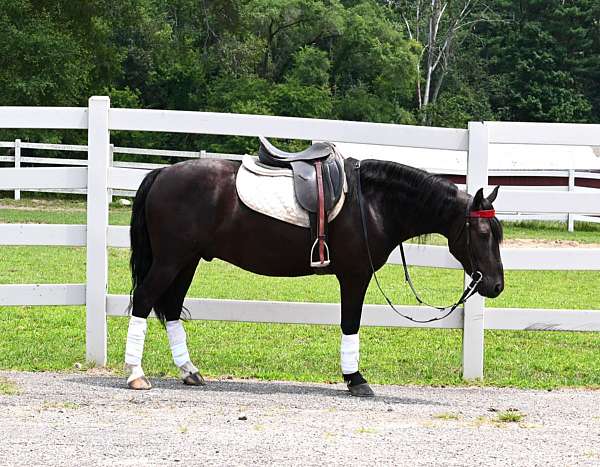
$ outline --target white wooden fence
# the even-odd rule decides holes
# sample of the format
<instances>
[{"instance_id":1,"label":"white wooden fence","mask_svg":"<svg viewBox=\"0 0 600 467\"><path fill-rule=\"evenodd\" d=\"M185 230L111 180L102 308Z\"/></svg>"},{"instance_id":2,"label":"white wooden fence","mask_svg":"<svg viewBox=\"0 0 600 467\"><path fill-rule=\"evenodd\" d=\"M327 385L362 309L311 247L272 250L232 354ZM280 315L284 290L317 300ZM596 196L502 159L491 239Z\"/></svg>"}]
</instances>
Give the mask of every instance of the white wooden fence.
<instances>
[{"instance_id":1,"label":"white wooden fence","mask_svg":"<svg viewBox=\"0 0 600 467\"><path fill-rule=\"evenodd\" d=\"M334 141L468 151L467 188L470 193L487 184L488 145L505 143L575 145L600 145L600 125L548 124L481 122L471 123L467 130L282 117L153 110L111 109L108 97L91 97L88 108L50 108L0 107L0 128L88 129L88 167L0 168L0 190L29 189L88 189L87 225L70 225L0 224L0 245L58 245L87 247L87 284L0 285L0 306L37 305L86 305L87 359L101 365L107 363L107 316L124 316L129 296L108 294L108 247L129 247L128 227L108 225L108 199L110 190L136 190L146 171L111 165L109 130L178 132L248 136L263 135L273 137ZM463 308L442 321L419 325L402 319L381 305L365 305L363 325L407 327L463 328L463 376L467 379L483 377L484 329L600 331L600 310L563 310L495 308L486 314L483 297L476 295ZM327 304L196 299L185 301L193 318L237 321L324 324L339 324L339 305ZM501 192L494 206L500 212L600 214L600 194L589 192L513 190ZM600 249L505 249L501 252L506 269L535 270L600 270ZM407 260L411 265L461 269L446 247L407 245ZM434 312L417 306L403 306L405 312L423 317L429 316ZM388 260L392 264L400 264L400 258L397 249Z\"/></svg>"},{"instance_id":2,"label":"white wooden fence","mask_svg":"<svg viewBox=\"0 0 600 467\"><path fill-rule=\"evenodd\" d=\"M22 164L41 165L76 166L88 166L88 158L82 159L77 159L31 156L22 156L22 149L29 149L51 151L87 153L88 149L87 145L74 145L22 142L19 138L14 141L0 141L0 148L14 149L14 156L6 155L0 156L0 162L12 162L15 168L20 168ZM152 169L166 166L167 164L133 162L127 161L114 161L114 154L120 154L154 156L191 159L198 158L225 158L231 160L241 160L242 156L238 155L215 153L209 153L203 150L199 151L181 151L118 147L111 144L109 149L111 166L116 167L139 169ZM25 191L68 193L75 194L87 194L87 188L82 189L48 189L44 190L30 189ZM111 190L111 194L123 196L135 196L135 190ZM14 189L14 200L21 200L21 190Z\"/></svg>"},{"instance_id":3,"label":"white wooden fence","mask_svg":"<svg viewBox=\"0 0 600 467\"><path fill-rule=\"evenodd\" d=\"M76 159L30 156L22 156L22 149L87 153L88 148L84 145L72 145L24 142L19 139L10 142L0 141L0 148L9 148L14 150L14 156L6 155L0 157L0 162L12 162L15 168L20 168L21 164L36 165L87 166L87 159ZM140 169L152 169L166 166L166 164L124 161L114 161L114 154L138 155L185 159L220 158L231 160L242 160L242 155L218 153L210 153L204 150L198 151L183 151L118 147L110 144L110 163L112 167ZM489 170L489 176L506 176L525 180L516 189L529 189L542 190L544 185L527 186L526 180L539 177L567 178L567 186L547 186L551 191L594 191L598 189L576 186L575 179L591 179L600 180L600 173L570 169L550 170L521 170L516 168L512 170ZM566 222L568 231L574 231L574 222L578 221L596 223L600 223L600 217L592 216L576 215L572 213L562 214L551 213L537 214L515 212L499 214L499 219L513 221L527 221L531 220L546 221L557 221ZM86 195L87 189L30 189L25 191L44 192L55 192ZM108 201L113 202L113 195L131 197L135 195L135 190L116 190L110 189ZM442 172L446 175L465 175L467 167ZM21 190L14 189L14 199L19 200L21 196ZM433 168L423 167L433 173L443 173ZM503 190L516 188L504 186Z\"/></svg>"}]
</instances>

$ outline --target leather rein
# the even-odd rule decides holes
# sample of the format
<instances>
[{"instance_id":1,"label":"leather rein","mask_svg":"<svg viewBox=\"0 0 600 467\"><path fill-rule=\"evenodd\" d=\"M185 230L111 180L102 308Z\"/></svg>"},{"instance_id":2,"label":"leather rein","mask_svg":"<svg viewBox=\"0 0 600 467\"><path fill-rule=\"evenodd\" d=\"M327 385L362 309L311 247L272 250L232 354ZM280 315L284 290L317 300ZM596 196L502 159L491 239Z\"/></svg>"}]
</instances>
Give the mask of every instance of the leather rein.
<instances>
[{"instance_id":1,"label":"leather rein","mask_svg":"<svg viewBox=\"0 0 600 467\"><path fill-rule=\"evenodd\" d=\"M409 286L418 303L442 311L446 311L443 315L424 320L418 320L399 311L393 304L382 288L375 271L369 246L367 226L363 202L360 172L360 161L357 161L355 166L357 173L357 193L362 226L369 262L377 287L393 311L404 318L416 323L422 324L441 320L446 318L457 308L468 300L476 291L477 287L483 278L483 274L479 271L474 271L471 275L471 282L465 289L460 297L454 304L443 307L432 305L422 300L415 288L409 274L407 266L402 241L399 245L405 277L405 280ZM472 258L470 244L470 218L492 218L496 215L494 209L469 211L469 205L465 214L466 221L462 228L467 230L467 249L470 262L473 270L474 264Z\"/></svg>"}]
</instances>

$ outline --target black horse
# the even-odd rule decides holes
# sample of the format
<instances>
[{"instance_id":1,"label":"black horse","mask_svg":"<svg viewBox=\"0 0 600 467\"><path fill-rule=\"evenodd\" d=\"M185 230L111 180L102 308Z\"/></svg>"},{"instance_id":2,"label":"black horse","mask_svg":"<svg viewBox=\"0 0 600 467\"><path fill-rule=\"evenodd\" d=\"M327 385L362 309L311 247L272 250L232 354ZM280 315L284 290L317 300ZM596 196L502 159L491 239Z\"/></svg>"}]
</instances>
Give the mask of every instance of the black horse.
<instances>
[{"instance_id":1,"label":"black horse","mask_svg":"<svg viewBox=\"0 0 600 467\"><path fill-rule=\"evenodd\" d=\"M310 230L283 222L253 211L241 202L236 192L236 176L241 163L232 161L205 159L184 162L150 172L141 183L135 200L131 219L132 319L146 319L153 308L159 319L168 325L179 320L185 296L201 259L208 261L218 258L257 274L288 277L314 274L306 258L311 245ZM376 160L365 160L359 165L355 159L345 159L348 192L341 212L329 225L329 244L332 262L323 272L335 275L339 281L341 298L342 362L343 377L353 395L373 395L372 391L358 370L358 334L364 297L373 273L364 236L358 199L360 185L372 264L375 270L381 268L394 248L407 239L429 233L439 233L447 238L450 251L468 273L481 272L483 278L476 287L479 294L492 298L498 296L505 286L499 248L502 237L501 223L494 217L469 217L472 211L491 210L498 188L486 199L481 188L472 198L444 178L401 164ZM197 370L191 363L181 374L187 384L204 384ZM130 387L138 389L150 388L141 370L128 380ZM173 357L178 351L188 356L182 329L183 337L172 341Z\"/></svg>"}]
</instances>

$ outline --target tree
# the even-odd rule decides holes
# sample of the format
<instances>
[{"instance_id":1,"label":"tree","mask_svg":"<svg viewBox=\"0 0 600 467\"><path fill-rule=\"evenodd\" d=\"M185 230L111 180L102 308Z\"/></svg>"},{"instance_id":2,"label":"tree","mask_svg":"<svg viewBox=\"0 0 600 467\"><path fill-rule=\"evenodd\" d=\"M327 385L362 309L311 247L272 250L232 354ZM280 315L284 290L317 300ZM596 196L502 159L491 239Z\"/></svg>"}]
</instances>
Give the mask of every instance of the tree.
<instances>
[{"instance_id":1,"label":"tree","mask_svg":"<svg viewBox=\"0 0 600 467\"><path fill-rule=\"evenodd\" d=\"M322 44L339 35L343 29L344 8L338 0L254 0L246 3L243 14L246 27L257 36L264 40L265 47L260 66L257 72L263 78L278 80L284 75L290 65L293 53L303 46Z\"/></svg>"},{"instance_id":2,"label":"tree","mask_svg":"<svg viewBox=\"0 0 600 467\"><path fill-rule=\"evenodd\" d=\"M369 0L358 3L347 9L344 29L344 33L337 38L332 46L332 74L331 79L332 93L336 99L336 117L343 119L373 121L395 123L410 123L414 120L410 111L412 107L412 94L417 79L416 66L419 51L415 43L406 39L402 31L398 29L389 10Z\"/></svg>"},{"instance_id":3,"label":"tree","mask_svg":"<svg viewBox=\"0 0 600 467\"><path fill-rule=\"evenodd\" d=\"M31 2L24 0L9 0L0 10L0 29L2 33L0 44L0 91L3 105L78 105L86 101L92 66L90 54L69 31L58 28L49 13L45 11L36 11Z\"/></svg>"},{"instance_id":4,"label":"tree","mask_svg":"<svg viewBox=\"0 0 600 467\"><path fill-rule=\"evenodd\" d=\"M490 89L490 101L499 119L523 121L584 122L597 121L600 114L600 92L597 84L600 77L600 39L599 35L600 7L592 1L555 0L551 1L531 0L527 2L505 1L501 3L506 15L513 17L511 23L500 28L492 23L482 28L483 52L488 64L488 74L492 76L493 85Z\"/></svg>"},{"instance_id":5,"label":"tree","mask_svg":"<svg viewBox=\"0 0 600 467\"><path fill-rule=\"evenodd\" d=\"M480 0L462 0L453 2L449 0L418 0L414 1L404 0L390 0L386 3L398 10L409 38L415 41L421 45L421 55L416 64L416 69L418 77L416 85L417 106L421 114L421 123L431 123L431 119L428 115L427 107L436 102L445 79L452 67L456 55L465 39L472 31L476 24L485 21L497 20L498 18L487 2Z\"/></svg>"}]
</instances>

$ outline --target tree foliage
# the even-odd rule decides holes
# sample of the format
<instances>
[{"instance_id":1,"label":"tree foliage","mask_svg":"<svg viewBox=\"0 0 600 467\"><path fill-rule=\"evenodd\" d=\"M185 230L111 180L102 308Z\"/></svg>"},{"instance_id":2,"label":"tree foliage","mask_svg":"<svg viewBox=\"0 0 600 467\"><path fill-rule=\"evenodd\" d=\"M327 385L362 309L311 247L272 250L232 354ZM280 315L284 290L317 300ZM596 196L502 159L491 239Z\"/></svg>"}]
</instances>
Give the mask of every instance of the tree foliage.
<instances>
[{"instance_id":1,"label":"tree foliage","mask_svg":"<svg viewBox=\"0 0 600 467\"><path fill-rule=\"evenodd\" d=\"M502 2L505 15L512 20L502 27L502 32L497 26L489 25L482 33L485 43L482 53L488 60L488 72L494 84L489 97L498 117L505 120L582 122L597 121L599 108L593 109L593 104L598 102L599 91L598 87L600 68L600 7L596 1L546 1L536 0L522 3Z\"/></svg>"},{"instance_id":2,"label":"tree foliage","mask_svg":"<svg viewBox=\"0 0 600 467\"><path fill-rule=\"evenodd\" d=\"M131 0L127 2L104 0L3 0L0 10L0 105L85 105L90 94L109 94L114 106L247 113L450 126L462 126L475 119L600 122L600 5L597 0L421 0L410 2L399 0ZM237 151L252 151L256 143L245 138L117 133L113 136L117 143Z\"/></svg>"}]
</instances>

